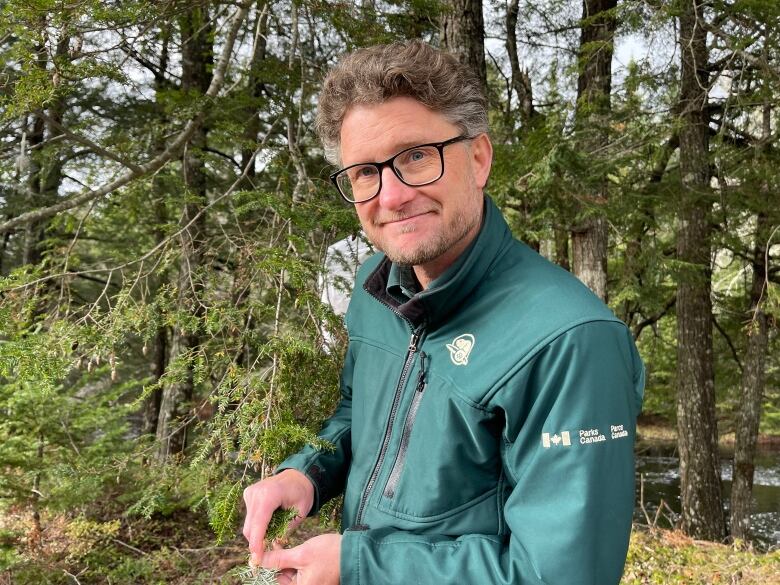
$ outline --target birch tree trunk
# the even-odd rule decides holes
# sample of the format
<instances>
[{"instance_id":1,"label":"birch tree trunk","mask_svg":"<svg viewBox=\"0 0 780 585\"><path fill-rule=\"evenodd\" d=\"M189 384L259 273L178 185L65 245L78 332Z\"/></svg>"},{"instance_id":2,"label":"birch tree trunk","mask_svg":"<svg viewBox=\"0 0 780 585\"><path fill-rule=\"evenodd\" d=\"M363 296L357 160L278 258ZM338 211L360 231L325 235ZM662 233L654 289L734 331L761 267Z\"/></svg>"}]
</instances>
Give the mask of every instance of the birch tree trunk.
<instances>
[{"instance_id":1,"label":"birch tree trunk","mask_svg":"<svg viewBox=\"0 0 780 585\"><path fill-rule=\"evenodd\" d=\"M586 152L595 153L608 143L608 136L602 131L607 128L611 105L610 98L614 33L617 25L613 12L618 0L583 0L581 36L578 58L580 71L578 79L577 123L583 135L581 145ZM573 273L603 300L607 300L607 256L608 240L607 221L601 208L607 199L607 182L604 176L598 180L599 187L593 192L581 194L586 206L593 206L584 219L574 226L571 233L571 252Z\"/></svg>"},{"instance_id":2,"label":"birch tree trunk","mask_svg":"<svg viewBox=\"0 0 780 585\"><path fill-rule=\"evenodd\" d=\"M715 403L713 363L711 287L711 207L707 98L709 83L707 69L708 57L702 0L689 0L684 3L680 20L681 82L680 97L681 114L680 137L681 198L677 239L677 259L680 266L677 297L677 419L680 460L682 527L685 533L695 538L718 541L726 535L722 503Z\"/></svg>"}]
</instances>

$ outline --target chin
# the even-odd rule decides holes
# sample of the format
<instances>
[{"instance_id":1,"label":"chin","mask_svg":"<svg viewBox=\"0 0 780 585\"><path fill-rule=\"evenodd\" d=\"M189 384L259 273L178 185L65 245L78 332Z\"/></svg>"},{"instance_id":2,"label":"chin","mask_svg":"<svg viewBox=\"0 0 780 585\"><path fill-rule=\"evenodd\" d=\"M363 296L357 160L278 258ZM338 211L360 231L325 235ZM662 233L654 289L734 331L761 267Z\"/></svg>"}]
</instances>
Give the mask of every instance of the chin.
<instances>
[{"instance_id":1,"label":"chin","mask_svg":"<svg viewBox=\"0 0 780 585\"><path fill-rule=\"evenodd\" d=\"M391 247L384 251L385 255L395 264L403 265L416 266L425 264L439 257L443 251L439 249L430 242L426 242L414 247Z\"/></svg>"}]
</instances>

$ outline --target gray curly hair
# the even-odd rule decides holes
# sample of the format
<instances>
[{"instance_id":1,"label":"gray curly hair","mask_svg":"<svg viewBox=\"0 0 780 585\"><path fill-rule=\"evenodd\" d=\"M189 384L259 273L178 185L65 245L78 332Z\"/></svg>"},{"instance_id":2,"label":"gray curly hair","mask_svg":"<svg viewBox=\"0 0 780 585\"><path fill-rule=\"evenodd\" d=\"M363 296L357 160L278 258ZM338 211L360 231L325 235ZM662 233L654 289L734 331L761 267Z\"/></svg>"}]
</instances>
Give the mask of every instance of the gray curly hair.
<instances>
[{"instance_id":1,"label":"gray curly hair","mask_svg":"<svg viewBox=\"0 0 780 585\"><path fill-rule=\"evenodd\" d=\"M347 110L354 105L375 105L403 96L413 98L432 110L441 114L450 122L458 126L463 133L472 136L488 131L488 103L476 74L451 54L437 49L419 39L359 49L345 56L326 76L319 98L319 107L315 126L324 148L326 159L333 164L339 164L340 134L341 126Z\"/></svg>"}]
</instances>

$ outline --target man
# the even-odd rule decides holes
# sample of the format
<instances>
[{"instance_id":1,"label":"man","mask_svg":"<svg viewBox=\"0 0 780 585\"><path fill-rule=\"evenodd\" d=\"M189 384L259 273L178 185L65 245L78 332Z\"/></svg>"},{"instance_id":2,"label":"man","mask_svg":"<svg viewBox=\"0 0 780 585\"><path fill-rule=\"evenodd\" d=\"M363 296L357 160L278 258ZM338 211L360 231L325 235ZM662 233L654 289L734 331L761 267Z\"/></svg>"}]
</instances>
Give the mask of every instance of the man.
<instances>
[{"instance_id":1,"label":"man","mask_svg":"<svg viewBox=\"0 0 780 585\"><path fill-rule=\"evenodd\" d=\"M513 239L499 211L484 194L493 152L487 132L487 105L476 78L452 56L415 41L360 50L348 56L327 76L321 96L317 125L327 153L342 169L331 177L343 197L354 204L367 238L383 253L370 258L360 270L346 318L350 340L341 382L342 400L320 435L335 445L335 452L307 448L283 462L275 475L246 489L247 514L244 529L255 563L283 570L279 582L309 585L504 584L608 585L620 581L631 527L634 482L633 441L643 388L643 368L627 328L577 279ZM277 507L295 507L302 517L315 512L326 500L344 492L343 534L320 535L293 549L262 551L268 519Z\"/></svg>"}]
</instances>

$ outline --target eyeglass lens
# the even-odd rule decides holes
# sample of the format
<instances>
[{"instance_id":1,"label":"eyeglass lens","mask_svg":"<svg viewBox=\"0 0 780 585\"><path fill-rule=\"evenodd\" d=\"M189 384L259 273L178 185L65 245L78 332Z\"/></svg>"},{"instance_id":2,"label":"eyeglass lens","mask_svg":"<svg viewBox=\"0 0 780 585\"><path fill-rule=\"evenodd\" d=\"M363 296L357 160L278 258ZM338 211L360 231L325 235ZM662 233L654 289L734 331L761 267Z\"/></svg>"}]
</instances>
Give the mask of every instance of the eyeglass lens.
<instances>
[{"instance_id":1,"label":"eyeglass lens","mask_svg":"<svg viewBox=\"0 0 780 585\"><path fill-rule=\"evenodd\" d=\"M421 146L402 151L392 161L392 166L396 175L401 181L410 186L418 186L435 181L442 175L442 158L436 146ZM381 179L379 166L374 164L352 166L335 177L344 196L353 201L358 202L372 198L376 195L380 187Z\"/></svg>"}]
</instances>

